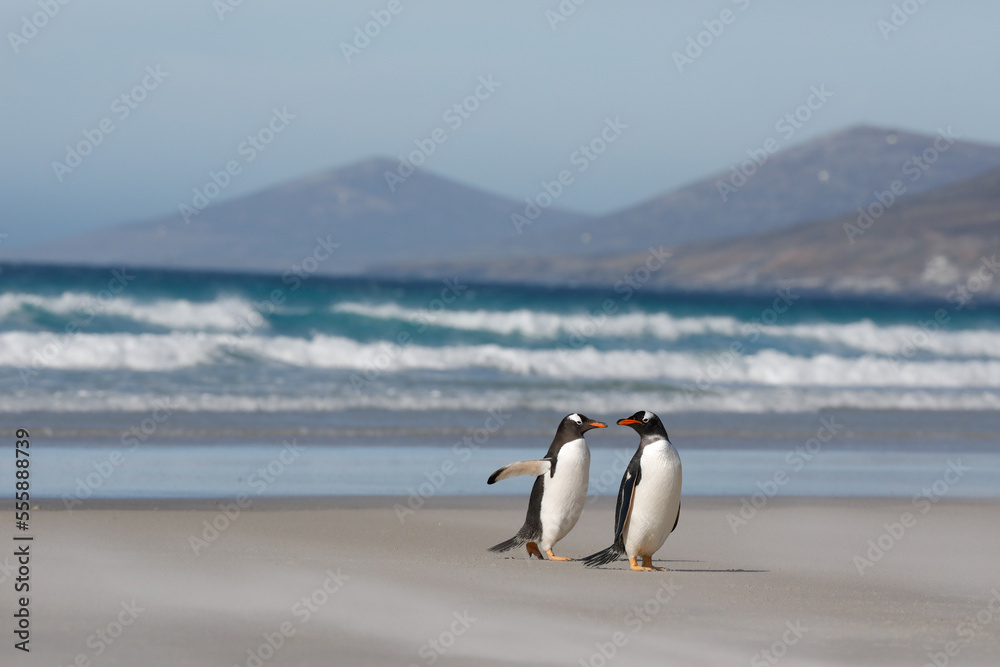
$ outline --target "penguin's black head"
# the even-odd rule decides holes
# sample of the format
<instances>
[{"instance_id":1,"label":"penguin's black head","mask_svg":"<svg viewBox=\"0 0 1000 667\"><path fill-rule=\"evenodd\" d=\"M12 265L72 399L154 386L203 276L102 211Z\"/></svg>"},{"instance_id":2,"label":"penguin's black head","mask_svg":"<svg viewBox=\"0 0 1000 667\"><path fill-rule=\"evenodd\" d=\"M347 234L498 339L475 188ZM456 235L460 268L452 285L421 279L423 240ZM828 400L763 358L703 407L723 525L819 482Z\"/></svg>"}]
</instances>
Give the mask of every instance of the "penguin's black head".
<instances>
[{"instance_id":1,"label":"penguin's black head","mask_svg":"<svg viewBox=\"0 0 1000 667\"><path fill-rule=\"evenodd\" d=\"M642 437L652 435L662 435L665 439L669 440L665 428L657 415L647 411L638 411L630 417L618 420L616 424L629 426L634 430Z\"/></svg>"},{"instance_id":2,"label":"penguin's black head","mask_svg":"<svg viewBox=\"0 0 1000 667\"><path fill-rule=\"evenodd\" d=\"M582 434L595 428L606 428L608 424L593 420L579 413L573 413L564 418L560 426L569 430L578 432Z\"/></svg>"}]
</instances>

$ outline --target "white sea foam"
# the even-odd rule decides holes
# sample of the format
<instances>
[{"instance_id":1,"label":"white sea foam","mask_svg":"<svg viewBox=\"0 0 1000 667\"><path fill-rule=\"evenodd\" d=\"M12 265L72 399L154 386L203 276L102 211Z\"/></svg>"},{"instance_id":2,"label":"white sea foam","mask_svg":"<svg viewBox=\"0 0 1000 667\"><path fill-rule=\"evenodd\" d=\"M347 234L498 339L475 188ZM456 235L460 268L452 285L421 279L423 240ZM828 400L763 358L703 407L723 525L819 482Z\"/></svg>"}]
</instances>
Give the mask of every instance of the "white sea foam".
<instances>
[{"instance_id":1,"label":"white sea foam","mask_svg":"<svg viewBox=\"0 0 1000 667\"><path fill-rule=\"evenodd\" d=\"M163 371L197 366L207 363L221 351L224 341L234 337L202 333L142 334L93 334L57 335L48 333L6 332L0 334L0 365L30 369L110 370Z\"/></svg>"},{"instance_id":2,"label":"white sea foam","mask_svg":"<svg viewBox=\"0 0 1000 667\"><path fill-rule=\"evenodd\" d=\"M948 330L947 325L939 326L930 324L931 317L926 319L923 325L898 325L880 326L868 319L844 324L798 324L784 327L778 326L761 327L762 333L773 336L816 340L828 344L835 344L865 352L908 358L921 351L942 356L1000 358L1000 332L992 330Z\"/></svg>"},{"instance_id":3,"label":"white sea foam","mask_svg":"<svg viewBox=\"0 0 1000 667\"><path fill-rule=\"evenodd\" d=\"M870 353L911 358L916 354L925 353L942 356L1000 358L1000 332L993 330L948 330L948 324L939 326L931 322L931 317L913 324L881 326L867 319L846 323L810 323L766 325L725 316L701 316L679 317L664 313L631 312L609 315L579 313L569 314L521 309L509 311L483 310L442 310L435 312L387 304L374 305L354 302L342 302L331 307L334 311L354 314L376 319L393 319L467 331L479 331L503 335L519 335L530 339L571 342L616 338L649 338L662 341L674 341L681 338L713 334L746 344L754 342L761 336L798 340Z\"/></svg>"},{"instance_id":4,"label":"white sea foam","mask_svg":"<svg viewBox=\"0 0 1000 667\"><path fill-rule=\"evenodd\" d=\"M509 311L471 310L440 310L436 311L407 308L394 304L372 305L352 302L334 304L333 311L355 314L377 319L393 319L469 331L481 331L505 335L520 335L526 338L548 340L571 336L594 337L651 337L663 340L675 340L681 337L713 333L732 337L738 334L740 323L736 319L726 316L676 317L666 313L626 313L605 315L598 310L593 314L582 313L568 314L521 309Z\"/></svg>"},{"instance_id":5,"label":"white sea foam","mask_svg":"<svg viewBox=\"0 0 1000 667\"><path fill-rule=\"evenodd\" d=\"M468 332L480 332L574 345L611 339L649 339L666 343L701 336L716 336L747 344L754 342L758 334L793 344L798 341L812 351L838 353L846 350L905 359L920 356L1000 359L1000 331L985 329L950 329L947 323L935 331L929 315L922 326L918 320L911 325L879 325L867 319L844 323L803 323L760 326L728 316L676 316L663 312L626 312L610 315L540 311L520 309L510 311L445 309L436 312L392 304L374 304L343 302L331 306L332 311L377 319L421 323ZM0 294L0 322L26 307L35 307L66 318L87 317L93 308L100 313L131 319L136 322L177 331L235 332L248 327L265 332L269 326L248 299L224 295L207 302L165 298L152 301L135 300L123 294L108 302L99 302L94 295L82 292L65 292L55 297L20 292Z\"/></svg>"},{"instance_id":6,"label":"white sea foam","mask_svg":"<svg viewBox=\"0 0 1000 667\"><path fill-rule=\"evenodd\" d=\"M205 330L234 331L251 323L254 328L266 328L266 323L249 301L235 297L219 297L211 301L202 302L183 299L161 299L148 302L135 300L123 295L110 300L101 301L95 295L81 292L65 292L57 296L43 296L35 294L17 293L0 294L0 321L26 306L34 307L68 318L88 320L95 314L125 317L135 321L175 330Z\"/></svg>"},{"instance_id":7,"label":"white sea foam","mask_svg":"<svg viewBox=\"0 0 1000 667\"><path fill-rule=\"evenodd\" d=\"M984 390L949 391L911 390L758 388L706 393L689 396L677 392L649 391L602 391L577 388L563 390L537 389L462 391L445 389L431 392L419 387L403 390L354 392L349 389L322 395L276 395L213 394L202 392L165 394L110 391L30 391L0 395L0 415L35 411L68 412L150 412L167 404L176 412L330 412L366 409L401 411L446 411L465 410L486 412L501 406L506 410L541 410L564 411L567 404L584 405L594 414L626 414L638 405L655 405L660 414L684 412L773 413L799 413L838 409L939 411L1000 410L1000 392Z\"/></svg>"},{"instance_id":8,"label":"white sea foam","mask_svg":"<svg viewBox=\"0 0 1000 667\"><path fill-rule=\"evenodd\" d=\"M345 337L318 335L309 338L254 336L243 339L233 335L203 332L177 332L170 334L81 334L60 337L45 333L9 332L0 334L0 366L153 371L193 367L240 357L298 367L391 373L422 370L445 371L484 369L514 376L611 381L658 381L666 384L708 387L726 385L810 387L867 387L1000 388L1000 360L948 360L904 361L880 356L843 357L825 353L812 356L797 356L770 349L746 355L663 350L599 350L587 345L578 349L524 349L493 344L435 347L412 344L401 347L385 342L363 343Z\"/></svg>"},{"instance_id":9,"label":"white sea foam","mask_svg":"<svg viewBox=\"0 0 1000 667\"><path fill-rule=\"evenodd\" d=\"M809 357L795 356L770 349L747 355L643 350L598 350L590 346L574 349L521 349L492 344L443 347L410 346L396 348L387 343L362 344L348 339L318 335L310 339L248 339L243 345L255 354L293 365L393 372L423 369L442 371L477 368L493 370L516 376L536 376L559 379L586 378L609 380L661 380L676 383L771 385L775 386L916 387L1000 387L1000 361L958 361L954 360L906 361L876 356L846 357L824 354Z\"/></svg>"}]
</instances>

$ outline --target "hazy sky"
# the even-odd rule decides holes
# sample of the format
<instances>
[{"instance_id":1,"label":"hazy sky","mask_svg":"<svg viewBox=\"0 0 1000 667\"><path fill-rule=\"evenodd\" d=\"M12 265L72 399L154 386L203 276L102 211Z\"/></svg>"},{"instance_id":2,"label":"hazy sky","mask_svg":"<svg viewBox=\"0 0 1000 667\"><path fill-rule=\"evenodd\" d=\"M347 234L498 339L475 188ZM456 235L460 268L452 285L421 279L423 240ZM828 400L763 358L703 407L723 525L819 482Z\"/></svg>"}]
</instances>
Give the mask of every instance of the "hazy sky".
<instances>
[{"instance_id":1,"label":"hazy sky","mask_svg":"<svg viewBox=\"0 0 1000 667\"><path fill-rule=\"evenodd\" d=\"M574 151L599 136L608 118L627 125L558 200L557 204L597 214L631 204L725 168L771 136L788 145L857 123L877 124L930 133L947 124L965 139L999 143L1000 2L898 0L649 2L467 1L265 2L261 0L174 0L154 3L131 0L6 0L0 8L3 142L0 181L3 243L11 247L74 231L172 213L231 159L242 165L219 199L374 155L405 156L439 127L446 138L426 159L426 169L518 199L538 192L540 182L569 167ZM814 85L833 93L790 138L774 124L807 100ZM293 115L260 151L245 141L272 123L274 109ZM392 19L347 59L340 44L350 44L373 18ZM52 166L67 163L66 145L97 143L72 171ZM476 92L480 76L500 86L480 89L475 111L445 113ZM674 54L689 49L689 39L705 44L680 70ZM554 22L560 6L575 9L564 21Z\"/></svg>"}]
</instances>

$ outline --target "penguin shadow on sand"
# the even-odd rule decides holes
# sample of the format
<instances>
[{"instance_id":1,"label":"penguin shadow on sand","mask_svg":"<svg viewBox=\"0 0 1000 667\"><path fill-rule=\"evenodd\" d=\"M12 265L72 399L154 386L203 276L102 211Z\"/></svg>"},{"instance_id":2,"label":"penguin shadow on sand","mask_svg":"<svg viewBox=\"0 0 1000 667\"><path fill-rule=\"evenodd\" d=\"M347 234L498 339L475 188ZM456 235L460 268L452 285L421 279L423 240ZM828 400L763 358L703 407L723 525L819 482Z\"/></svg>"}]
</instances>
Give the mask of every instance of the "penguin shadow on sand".
<instances>
[{"instance_id":1,"label":"penguin shadow on sand","mask_svg":"<svg viewBox=\"0 0 1000 667\"><path fill-rule=\"evenodd\" d=\"M699 564L705 562L700 560L668 559L658 559L650 562L659 564L660 568L667 572L680 573L768 573L772 570L760 569L724 568L698 567L691 566L683 567L675 567L670 564ZM613 570L624 571L617 568L600 567L596 569L607 570ZM628 563L629 559L623 558L616 562Z\"/></svg>"},{"instance_id":2,"label":"penguin shadow on sand","mask_svg":"<svg viewBox=\"0 0 1000 667\"><path fill-rule=\"evenodd\" d=\"M610 547L581 559L586 567L595 568L608 565L626 556L631 571L711 572L724 573L760 573L768 570L692 568L667 568L653 564L652 557L678 525L680 515L682 474L681 460L658 416L648 411L639 411L629 417L618 420L616 424L632 428L639 437L639 445L624 473L617 498L614 539ZM491 552L500 553L524 546L530 556L544 560L542 550L551 561L568 561L573 559L555 556L551 548L575 527L584 506L589 482L590 450L583 436L587 431L607 425L574 412L562 419L546 455L541 459L511 463L495 471L488 479L488 484L519 475L536 476L524 524L514 537L489 548ZM661 563L701 563L693 560L660 560Z\"/></svg>"}]
</instances>

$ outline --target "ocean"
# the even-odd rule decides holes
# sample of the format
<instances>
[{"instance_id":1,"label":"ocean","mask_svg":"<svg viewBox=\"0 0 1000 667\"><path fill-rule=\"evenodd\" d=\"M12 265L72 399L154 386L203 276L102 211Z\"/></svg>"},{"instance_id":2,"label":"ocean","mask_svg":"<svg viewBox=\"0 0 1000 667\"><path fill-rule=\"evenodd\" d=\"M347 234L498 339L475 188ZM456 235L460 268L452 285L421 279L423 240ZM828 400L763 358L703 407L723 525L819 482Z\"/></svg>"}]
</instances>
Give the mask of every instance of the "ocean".
<instances>
[{"instance_id":1,"label":"ocean","mask_svg":"<svg viewBox=\"0 0 1000 667\"><path fill-rule=\"evenodd\" d=\"M624 282L604 290L485 286L465 283L460 276L432 284L308 276L232 275L141 270L4 266L0 272L0 410L8 439L18 427L32 433L36 494L85 502L100 498L288 496L527 493L530 479L486 487L488 473L513 459L541 457L561 416L576 411L610 423L641 409L660 414L685 462L685 493L739 495L770 491L791 495L915 495L955 466L971 468L947 492L957 496L999 496L1000 307L966 296L938 303L815 298L788 290L762 296L661 294ZM631 430L615 426L587 436L594 452L593 493L615 494L621 463L636 447ZM780 486L772 478L779 469L789 474ZM14 469L5 456L0 475Z\"/></svg>"}]
</instances>

